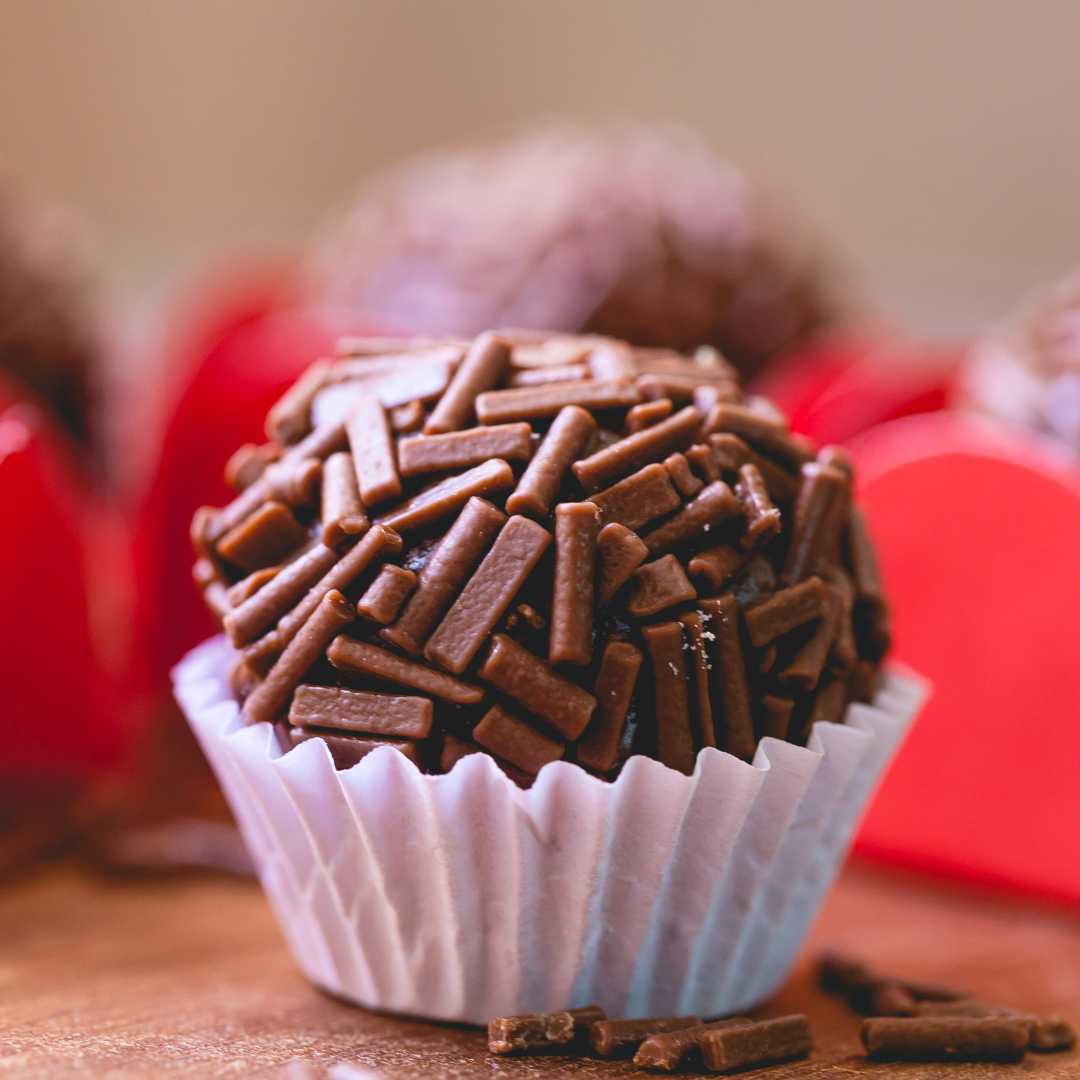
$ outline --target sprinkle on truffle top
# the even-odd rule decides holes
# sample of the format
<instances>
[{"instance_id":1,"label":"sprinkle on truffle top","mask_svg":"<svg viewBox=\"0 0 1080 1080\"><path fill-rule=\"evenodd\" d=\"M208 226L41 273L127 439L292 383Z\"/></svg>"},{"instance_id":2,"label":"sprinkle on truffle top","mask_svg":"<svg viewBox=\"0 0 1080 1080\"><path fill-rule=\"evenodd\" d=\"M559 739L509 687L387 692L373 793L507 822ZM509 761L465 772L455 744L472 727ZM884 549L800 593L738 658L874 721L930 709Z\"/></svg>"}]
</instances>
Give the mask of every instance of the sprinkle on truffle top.
<instances>
[{"instance_id":1,"label":"sprinkle on truffle top","mask_svg":"<svg viewBox=\"0 0 1080 1080\"><path fill-rule=\"evenodd\" d=\"M322 736L342 768L387 743L428 771L447 771L465 754L486 750L519 783L527 784L545 763L565 757L602 776L613 776L630 754L643 753L690 773L699 749L712 746L748 760L765 735L804 743L815 721L841 721L848 701L870 699L888 642L887 614L872 548L852 499L851 462L838 447L816 453L765 400L743 395L732 368L712 349L690 357L601 337L504 331L466 340L345 340L336 358L314 364L269 412L266 444L238 449L225 473L240 493L226 508L199 510L193 522L197 581L239 655L232 679L247 721L279 723L285 744Z\"/></svg>"}]
</instances>

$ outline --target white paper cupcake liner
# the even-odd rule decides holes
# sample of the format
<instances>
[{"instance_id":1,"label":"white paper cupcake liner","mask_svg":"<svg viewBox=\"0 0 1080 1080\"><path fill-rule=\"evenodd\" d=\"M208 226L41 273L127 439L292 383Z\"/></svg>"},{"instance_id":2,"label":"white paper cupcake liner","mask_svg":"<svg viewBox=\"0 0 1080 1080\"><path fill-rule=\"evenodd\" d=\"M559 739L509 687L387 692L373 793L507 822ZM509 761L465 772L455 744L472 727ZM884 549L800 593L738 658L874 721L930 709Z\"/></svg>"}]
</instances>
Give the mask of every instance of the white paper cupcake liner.
<instances>
[{"instance_id":1,"label":"white paper cupcake liner","mask_svg":"<svg viewBox=\"0 0 1080 1080\"><path fill-rule=\"evenodd\" d=\"M373 1009L481 1024L494 1016L598 1004L613 1016L693 1014L711 1017L744 1011L773 994L788 972L805 933L838 869L874 786L928 692L925 682L908 672L890 671L874 704L849 706L845 724L816 724L806 748L764 738L751 765L712 748L701 751L691 777L642 756L631 759L614 782L604 782L565 762L545 766L531 790L520 790L483 753L465 757L445 776L424 775L394 749L377 749L348 771L337 772L322 740L309 740L283 755L269 724L243 727L225 676L233 653L223 638L214 638L190 653L174 671L175 692L227 795L295 959L312 982L337 995Z\"/></svg>"}]
</instances>

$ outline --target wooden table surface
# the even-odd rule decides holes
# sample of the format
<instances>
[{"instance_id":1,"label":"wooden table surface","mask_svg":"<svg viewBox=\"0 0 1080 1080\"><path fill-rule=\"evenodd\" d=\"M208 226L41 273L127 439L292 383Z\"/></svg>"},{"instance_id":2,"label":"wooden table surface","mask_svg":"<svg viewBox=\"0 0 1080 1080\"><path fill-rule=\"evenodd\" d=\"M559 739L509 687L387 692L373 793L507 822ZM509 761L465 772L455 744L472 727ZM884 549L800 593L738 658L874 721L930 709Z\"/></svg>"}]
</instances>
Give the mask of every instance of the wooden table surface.
<instances>
[{"instance_id":1,"label":"wooden table surface","mask_svg":"<svg viewBox=\"0 0 1080 1080\"><path fill-rule=\"evenodd\" d=\"M406 1021L357 1010L315 991L294 968L257 885L243 881L209 878L151 882L106 883L61 867L3 889L0 899L0 1073L32 1077L262 1076L294 1078L344 1077L642 1077L630 1064L561 1057L506 1059L490 1058L479 1030ZM777 1080L882 1076L922 1080L1003 1077L1080 1078L1080 1055L1030 1055L1021 1065L868 1065L859 1053L858 1023L839 1003L816 992L809 976L809 956L826 945L850 951L890 973L957 984L985 999L1080 1020L1080 919L1073 913L1035 908L857 867L846 872L814 929L802 962L779 996L761 1011L764 1016L803 1011L811 1018L817 1048L810 1061L749 1074Z\"/></svg>"}]
</instances>

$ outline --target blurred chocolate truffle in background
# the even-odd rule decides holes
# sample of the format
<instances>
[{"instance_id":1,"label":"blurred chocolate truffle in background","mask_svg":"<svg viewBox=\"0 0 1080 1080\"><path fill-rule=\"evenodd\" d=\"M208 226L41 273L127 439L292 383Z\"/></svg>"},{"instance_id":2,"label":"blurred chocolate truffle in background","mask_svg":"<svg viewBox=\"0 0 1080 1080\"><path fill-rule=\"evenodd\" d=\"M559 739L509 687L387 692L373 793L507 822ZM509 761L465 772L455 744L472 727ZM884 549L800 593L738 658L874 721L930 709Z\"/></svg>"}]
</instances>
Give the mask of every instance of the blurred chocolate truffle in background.
<instances>
[{"instance_id":1,"label":"blurred chocolate truffle in background","mask_svg":"<svg viewBox=\"0 0 1080 1080\"><path fill-rule=\"evenodd\" d=\"M355 312L360 318L407 333L472 335L491 325L611 335L640 346L664 346L688 352L701 345L715 346L748 378L774 356L806 342L838 320L819 252L782 219L745 174L717 157L703 141L687 131L629 125L601 130L553 128L487 146L421 157L373 181L343 219L327 228L310 261L308 281L314 303Z\"/></svg>"},{"instance_id":2,"label":"blurred chocolate truffle in background","mask_svg":"<svg viewBox=\"0 0 1080 1080\"><path fill-rule=\"evenodd\" d=\"M1006 420L1026 426L1056 438L1080 454L1080 270L1054 286L1032 295L1001 325L983 336L973 347L965 377L964 394L975 407Z\"/></svg>"},{"instance_id":3,"label":"blurred chocolate truffle in background","mask_svg":"<svg viewBox=\"0 0 1080 1080\"><path fill-rule=\"evenodd\" d=\"M102 328L97 316L93 276L78 225L61 210L41 203L19 190L10 180L0 177L0 372L15 376L41 398L71 435L83 443L90 439L94 385L102 350Z\"/></svg>"}]
</instances>

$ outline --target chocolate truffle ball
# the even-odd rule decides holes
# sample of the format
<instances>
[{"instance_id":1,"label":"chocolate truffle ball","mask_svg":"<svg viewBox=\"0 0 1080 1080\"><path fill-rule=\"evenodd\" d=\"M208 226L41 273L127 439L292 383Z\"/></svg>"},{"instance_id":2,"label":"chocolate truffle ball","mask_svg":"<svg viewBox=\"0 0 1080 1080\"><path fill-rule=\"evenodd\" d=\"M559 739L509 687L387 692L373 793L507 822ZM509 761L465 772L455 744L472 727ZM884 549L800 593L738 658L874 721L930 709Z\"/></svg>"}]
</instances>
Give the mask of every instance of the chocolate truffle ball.
<instances>
[{"instance_id":1,"label":"chocolate truffle ball","mask_svg":"<svg viewBox=\"0 0 1080 1080\"><path fill-rule=\"evenodd\" d=\"M764 399L744 396L732 368L712 350L690 357L588 336L485 333L472 340L344 341L338 359L316 363L270 412L269 445L242 447L226 470L240 494L223 509L204 508L195 516L196 579L238 653L233 683L247 721L277 723L287 745L322 736L341 767L388 743L428 771L447 771L465 754L486 751L523 784L548 762L567 758L602 776L613 777L630 754L646 754L689 774L699 749L712 746L749 760L764 735L803 743L816 720L842 721L848 701L871 698L888 641L887 613L872 547L852 499L852 464L837 447L815 452Z\"/></svg>"},{"instance_id":2,"label":"chocolate truffle ball","mask_svg":"<svg viewBox=\"0 0 1080 1080\"><path fill-rule=\"evenodd\" d=\"M1080 271L1028 299L1005 323L983 336L974 346L964 380L967 397L979 409L1060 439L1080 454Z\"/></svg>"},{"instance_id":3,"label":"chocolate truffle ball","mask_svg":"<svg viewBox=\"0 0 1080 1080\"><path fill-rule=\"evenodd\" d=\"M58 210L35 203L17 191L13 184L0 178L0 372L11 373L37 393L72 435L83 441L88 437L93 381L101 353L101 337L93 294L93 279L75 223Z\"/></svg>"},{"instance_id":4,"label":"chocolate truffle ball","mask_svg":"<svg viewBox=\"0 0 1080 1080\"><path fill-rule=\"evenodd\" d=\"M401 332L472 335L496 325L606 334L640 345L691 350L705 343L719 348L746 376L754 373L775 355L807 341L837 318L818 253L776 212L746 175L717 157L701 140L682 130L629 126L606 130L548 129L486 147L420 158L374 181L343 220L330 226L311 263L312 288L315 298Z\"/></svg>"}]
</instances>

